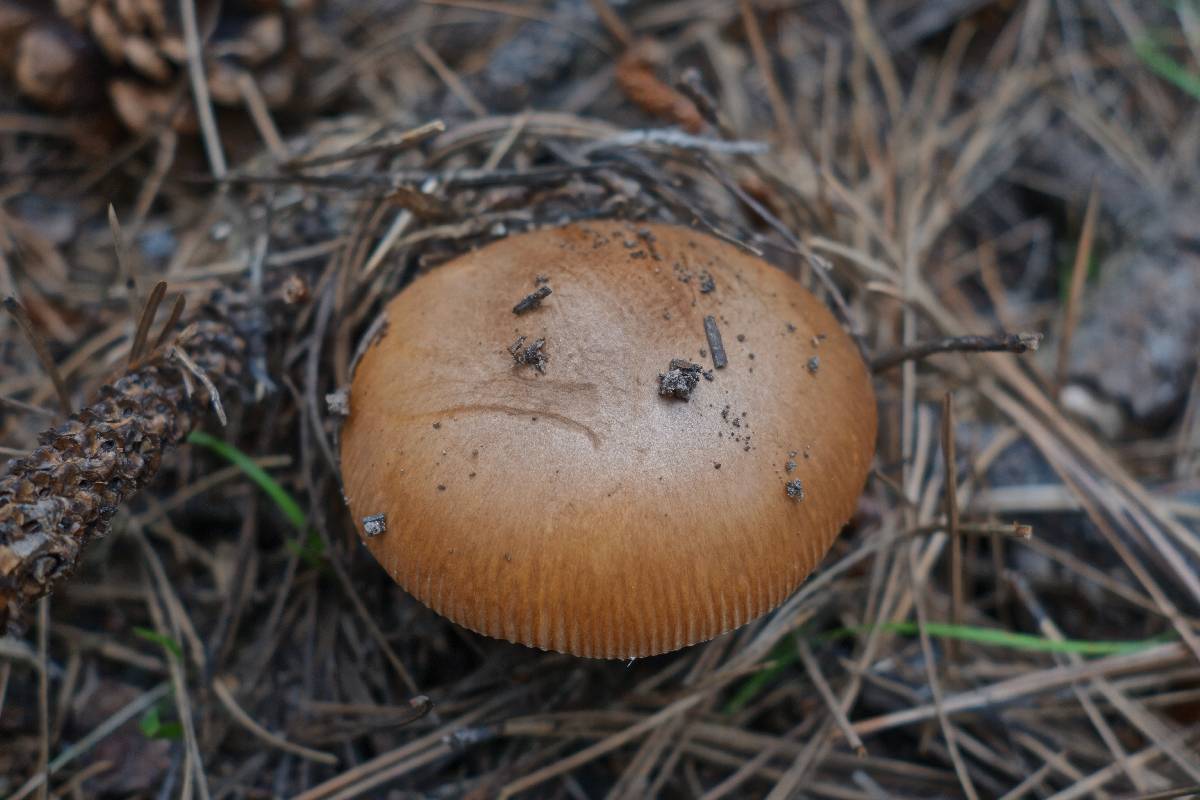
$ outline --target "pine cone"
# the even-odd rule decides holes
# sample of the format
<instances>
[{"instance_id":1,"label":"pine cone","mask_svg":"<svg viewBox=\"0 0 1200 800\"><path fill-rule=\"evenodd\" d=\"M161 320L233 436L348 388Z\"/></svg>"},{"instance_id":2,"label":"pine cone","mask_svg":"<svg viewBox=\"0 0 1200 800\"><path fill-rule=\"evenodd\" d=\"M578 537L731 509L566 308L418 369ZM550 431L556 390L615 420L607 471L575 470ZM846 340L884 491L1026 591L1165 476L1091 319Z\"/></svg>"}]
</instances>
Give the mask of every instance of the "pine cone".
<instances>
[{"instance_id":1,"label":"pine cone","mask_svg":"<svg viewBox=\"0 0 1200 800\"><path fill-rule=\"evenodd\" d=\"M195 128L190 101L178 91L186 77L187 51L178 0L0 0L0 70L10 71L19 93L38 104L55 111L86 110L109 105L128 128L140 133L168 114L175 129L186 132ZM295 41L298 19L313 12L315 3L278 0L195 0L209 89L215 104L239 107L244 102L238 76L245 72L253 78L269 109L280 109L294 97L301 63Z\"/></svg>"},{"instance_id":2,"label":"pine cone","mask_svg":"<svg viewBox=\"0 0 1200 800\"><path fill-rule=\"evenodd\" d=\"M87 543L105 534L116 510L157 473L164 452L187 436L209 398L202 385L167 350L103 389L99 400L41 436L39 447L26 457L13 460L0 480L0 635L21 618L24 608L49 592L55 583L70 573ZM226 323L209 320L197 323L180 342L200 369L218 388L234 385L242 370L245 343Z\"/></svg>"}]
</instances>

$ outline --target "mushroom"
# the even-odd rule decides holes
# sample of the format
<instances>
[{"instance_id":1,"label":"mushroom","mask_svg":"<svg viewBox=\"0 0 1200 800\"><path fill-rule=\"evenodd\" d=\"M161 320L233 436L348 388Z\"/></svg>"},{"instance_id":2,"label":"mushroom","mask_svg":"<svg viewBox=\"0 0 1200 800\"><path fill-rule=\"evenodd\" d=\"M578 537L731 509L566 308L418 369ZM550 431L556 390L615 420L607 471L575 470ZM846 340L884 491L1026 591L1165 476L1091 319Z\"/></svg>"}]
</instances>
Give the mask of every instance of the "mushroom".
<instances>
[{"instance_id":1,"label":"mushroom","mask_svg":"<svg viewBox=\"0 0 1200 800\"><path fill-rule=\"evenodd\" d=\"M355 369L340 450L347 500L366 546L396 582L435 611L476 632L539 648L590 657L631 658L667 652L729 631L777 607L817 565L855 509L875 447L876 406L867 369L854 343L823 304L785 273L725 241L683 227L605 221L513 235L441 266L416 280L391 301ZM686 396L660 393L665 372L702 367ZM705 317L723 336L727 366L713 370ZM535 289L535 280L553 288L536 308L514 315L513 305ZM819 351L819 373L806 366ZM534 341L536 364L524 356ZM807 457L786 466L798 450Z\"/></svg>"}]
</instances>

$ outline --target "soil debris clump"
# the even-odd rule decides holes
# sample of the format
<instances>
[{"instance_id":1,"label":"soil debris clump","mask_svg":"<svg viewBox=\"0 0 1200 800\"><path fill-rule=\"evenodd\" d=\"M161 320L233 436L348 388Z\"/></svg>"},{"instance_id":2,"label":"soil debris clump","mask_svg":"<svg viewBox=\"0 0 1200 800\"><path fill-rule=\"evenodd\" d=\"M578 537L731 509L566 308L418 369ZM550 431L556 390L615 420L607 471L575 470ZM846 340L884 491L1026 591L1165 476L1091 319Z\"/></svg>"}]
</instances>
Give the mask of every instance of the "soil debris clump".
<instances>
[{"instance_id":1,"label":"soil debris clump","mask_svg":"<svg viewBox=\"0 0 1200 800\"><path fill-rule=\"evenodd\" d=\"M666 397L671 397L685 401L689 399L703 372L701 366L685 359L675 358L671 360L668 372L659 374L659 395Z\"/></svg>"}]
</instances>

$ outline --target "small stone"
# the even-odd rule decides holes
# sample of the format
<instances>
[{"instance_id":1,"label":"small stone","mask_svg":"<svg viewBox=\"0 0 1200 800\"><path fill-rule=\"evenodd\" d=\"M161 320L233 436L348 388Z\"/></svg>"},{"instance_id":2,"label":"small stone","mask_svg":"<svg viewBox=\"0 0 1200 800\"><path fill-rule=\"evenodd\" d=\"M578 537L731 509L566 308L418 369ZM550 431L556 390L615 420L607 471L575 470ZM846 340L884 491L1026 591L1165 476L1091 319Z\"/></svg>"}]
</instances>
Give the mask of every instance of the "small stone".
<instances>
[{"instance_id":1,"label":"small stone","mask_svg":"<svg viewBox=\"0 0 1200 800\"><path fill-rule=\"evenodd\" d=\"M820 360L818 356L812 356L807 363L807 368L811 374L815 375L818 371L820 366Z\"/></svg>"},{"instance_id":2,"label":"small stone","mask_svg":"<svg viewBox=\"0 0 1200 800\"><path fill-rule=\"evenodd\" d=\"M803 501L805 494L802 483L798 478L785 483L785 488L787 496L797 501Z\"/></svg>"}]
</instances>

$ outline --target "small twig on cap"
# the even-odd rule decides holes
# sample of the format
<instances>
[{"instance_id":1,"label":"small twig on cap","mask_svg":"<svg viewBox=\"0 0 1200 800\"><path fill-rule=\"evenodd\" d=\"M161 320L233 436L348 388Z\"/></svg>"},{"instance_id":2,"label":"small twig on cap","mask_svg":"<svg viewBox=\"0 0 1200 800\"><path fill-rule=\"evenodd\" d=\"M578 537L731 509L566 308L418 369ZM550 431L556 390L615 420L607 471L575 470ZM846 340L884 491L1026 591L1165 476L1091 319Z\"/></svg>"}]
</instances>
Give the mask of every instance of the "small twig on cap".
<instances>
[{"instance_id":1,"label":"small twig on cap","mask_svg":"<svg viewBox=\"0 0 1200 800\"><path fill-rule=\"evenodd\" d=\"M726 366L728 362L721 335L714 316L709 315L704 318L704 328L706 336L713 362L715 368L720 369Z\"/></svg>"},{"instance_id":2,"label":"small twig on cap","mask_svg":"<svg viewBox=\"0 0 1200 800\"><path fill-rule=\"evenodd\" d=\"M546 285L542 285L535 291L527 295L514 306L512 310L515 315L520 315L526 312L540 307L542 300L550 295L552 291L550 287Z\"/></svg>"},{"instance_id":3,"label":"small twig on cap","mask_svg":"<svg viewBox=\"0 0 1200 800\"><path fill-rule=\"evenodd\" d=\"M1042 337L1040 333L1020 333L992 336L972 336L950 337L920 342L889 351L871 361L871 370L875 373L883 372L910 360L920 360L935 354L947 352L1010 352L1018 354L1037 350Z\"/></svg>"},{"instance_id":4,"label":"small twig on cap","mask_svg":"<svg viewBox=\"0 0 1200 800\"><path fill-rule=\"evenodd\" d=\"M26 310L16 298L9 296L3 302L4 307L17 323L33 347L38 358L44 370L51 379L61 406L64 412L69 416L72 412L71 401L62 377L54 362L44 339L35 328Z\"/></svg>"}]
</instances>

